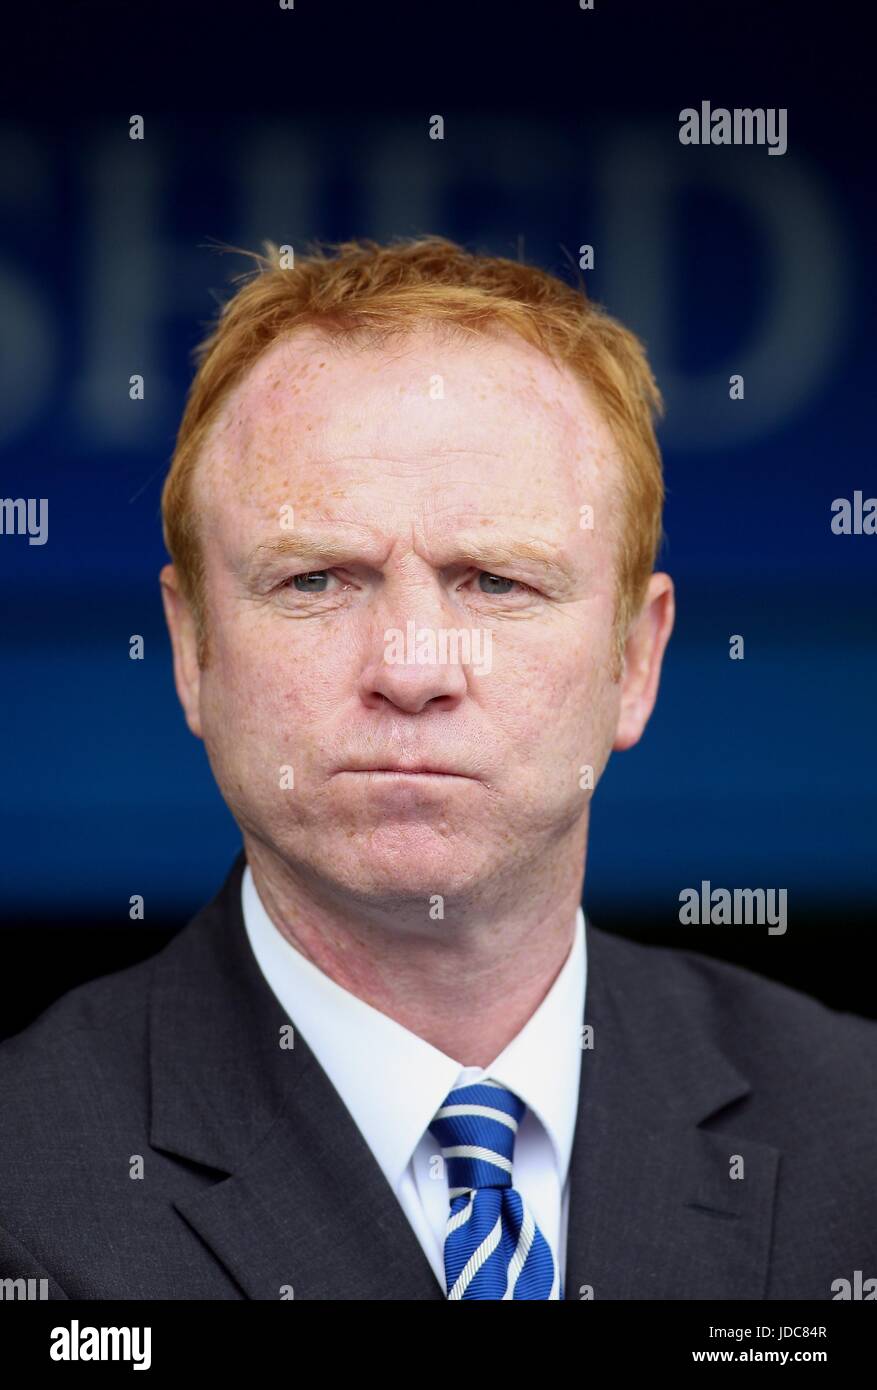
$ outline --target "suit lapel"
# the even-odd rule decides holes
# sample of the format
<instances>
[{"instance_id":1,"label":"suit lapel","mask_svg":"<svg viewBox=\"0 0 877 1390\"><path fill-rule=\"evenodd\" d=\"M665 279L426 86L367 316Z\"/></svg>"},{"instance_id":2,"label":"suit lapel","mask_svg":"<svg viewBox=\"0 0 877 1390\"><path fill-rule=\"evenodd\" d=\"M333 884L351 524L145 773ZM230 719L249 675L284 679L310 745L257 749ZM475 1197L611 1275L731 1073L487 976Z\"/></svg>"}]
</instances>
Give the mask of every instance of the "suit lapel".
<instances>
[{"instance_id":1,"label":"suit lapel","mask_svg":"<svg viewBox=\"0 0 877 1390\"><path fill-rule=\"evenodd\" d=\"M197 1196L177 1203L177 1209L219 1258L248 1297L255 1299L385 1300L445 1298L399 1204L349 1114L335 1112L341 1101L326 1094L330 1083L315 1064L298 1078L287 1109L238 1172Z\"/></svg>"},{"instance_id":2,"label":"suit lapel","mask_svg":"<svg viewBox=\"0 0 877 1390\"><path fill-rule=\"evenodd\" d=\"M746 1137L742 1121L719 1130L700 1127L752 1088L713 1041L715 1021L704 1015L703 995L686 963L610 936L589 925L586 1019L594 1028L593 1048L583 1052L578 1113L570 1167L570 1201L564 1298L569 1299L760 1299L766 1285L779 1150ZM744 1178L730 1178L733 1155L742 1157Z\"/></svg>"},{"instance_id":3,"label":"suit lapel","mask_svg":"<svg viewBox=\"0 0 877 1390\"><path fill-rule=\"evenodd\" d=\"M280 1046L281 1030L290 1023L261 974L245 936L239 891L245 860L242 852L218 895L157 960L150 1016L151 1142L157 1148L209 1168L216 1182L174 1204L183 1219L193 1228L247 1296L256 1299L444 1299L444 1293L401 1208L357 1126L299 1032L291 1049Z\"/></svg>"}]
</instances>

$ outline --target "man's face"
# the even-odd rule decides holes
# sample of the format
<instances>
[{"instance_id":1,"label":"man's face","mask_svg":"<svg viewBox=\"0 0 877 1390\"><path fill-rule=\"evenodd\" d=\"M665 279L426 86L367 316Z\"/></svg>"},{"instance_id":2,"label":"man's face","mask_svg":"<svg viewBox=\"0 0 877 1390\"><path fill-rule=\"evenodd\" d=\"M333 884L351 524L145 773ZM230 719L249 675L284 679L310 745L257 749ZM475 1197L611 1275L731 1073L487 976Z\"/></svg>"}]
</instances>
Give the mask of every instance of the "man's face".
<instances>
[{"instance_id":1,"label":"man's face","mask_svg":"<svg viewBox=\"0 0 877 1390\"><path fill-rule=\"evenodd\" d=\"M633 673L619 682L612 674L617 519L621 466L611 435L576 378L512 335L452 345L423 328L402 343L339 352L311 329L273 346L229 397L195 472L194 498L204 546L210 661L199 671L194 653L194 629L169 566L163 573L178 687L191 730L203 738L219 788L243 831L268 847L306 885L377 906L441 894L469 898L521 879L549 856L584 856L591 767L597 779L613 747L635 742L655 698L638 648ZM647 647L670 634L648 623ZM583 507L593 507L594 528L582 527Z\"/></svg>"}]
</instances>

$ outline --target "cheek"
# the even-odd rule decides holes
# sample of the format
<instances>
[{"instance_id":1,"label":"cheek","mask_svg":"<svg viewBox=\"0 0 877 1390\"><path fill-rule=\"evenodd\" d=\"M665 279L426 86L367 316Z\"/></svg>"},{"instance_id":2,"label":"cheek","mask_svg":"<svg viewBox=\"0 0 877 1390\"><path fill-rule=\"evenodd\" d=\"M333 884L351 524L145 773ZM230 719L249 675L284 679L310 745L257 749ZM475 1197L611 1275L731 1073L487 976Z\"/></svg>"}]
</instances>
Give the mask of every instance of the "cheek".
<instances>
[{"instance_id":1,"label":"cheek","mask_svg":"<svg viewBox=\"0 0 877 1390\"><path fill-rule=\"evenodd\" d=\"M513 690L529 723L548 717L553 721L565 721L573 710L579 713L600 701L602 690L610 685L610 647L602 628L590 626L584 632L577 622L560 626L549 638L542 638L529 649L524 643L511 653L502 668L501 682L509 691Z\"/></svg>"},{"instance_id":2,"label":"cheek","mask_svg":"<svg viewBox=\"0 0 877 1390\"><path fill-rule=\"evenodd\" d=\"M291 624L280 622L272 633L228 625L223 640L216 644L215 655L202 686L202 719L206 746L224 766L259 779L291 764L307 778L312 777L315 764L335 749L341 692L344 688L343 673L331 665L331 651L326 650L327 645L290 632Z\"/></svg>"},{"instance_id":3,"label":"cheek","mask_svg":"<svg viewBox=\"0 0 877 1390\"><path fill-rule=\"evenodd\" d=\"M601 769L611 747L618 710L619 688L611 679L610 643L595 639L588 643L577 641L574 645L557 642L535 654L518 653L512 669L498 674L494 692L488 692L485 704L488 722L495 721L505 743L514 747L517 760L555 769L587 763Z\"/></svg>"},{"instance_id":4,"label":"cheek","mask_svg":"<svg viewBox=\"0 0 877 1390\"><path fill-rule=\"evenodd\" d=\"M257 647L227 634L214 643L210 665L202 676L202 719L215 744L228 746L232 757L236 746L257 743L283 742L283 729L294 719L293 685L287 666L269 644L260 643Z\"/></svg>"}]
</instances>

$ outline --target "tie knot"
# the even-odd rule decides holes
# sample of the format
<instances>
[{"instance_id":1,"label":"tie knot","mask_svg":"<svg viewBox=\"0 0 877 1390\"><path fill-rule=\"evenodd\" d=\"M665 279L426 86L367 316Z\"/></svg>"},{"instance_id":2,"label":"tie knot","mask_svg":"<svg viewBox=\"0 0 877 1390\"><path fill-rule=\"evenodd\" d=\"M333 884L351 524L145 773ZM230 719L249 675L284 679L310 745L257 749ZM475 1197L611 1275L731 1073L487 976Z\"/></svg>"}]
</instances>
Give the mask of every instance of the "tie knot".
<instances>
[{"instance_id":1,"label":"tie knot","mask_svg":"<svg viewBox=\"0 0 877 1390\"><path fill-rule=\"evenodd\" d=\"M439 1143L446 1164L450 1199L471 1190L489 1187L502 1188L511 1186L514 1148L518 1125L526 1109L525 1104L514 1092L494 1081L489 1080L455 1088L447 1096L428 1128Z\"/></svg>"}]
</instances>

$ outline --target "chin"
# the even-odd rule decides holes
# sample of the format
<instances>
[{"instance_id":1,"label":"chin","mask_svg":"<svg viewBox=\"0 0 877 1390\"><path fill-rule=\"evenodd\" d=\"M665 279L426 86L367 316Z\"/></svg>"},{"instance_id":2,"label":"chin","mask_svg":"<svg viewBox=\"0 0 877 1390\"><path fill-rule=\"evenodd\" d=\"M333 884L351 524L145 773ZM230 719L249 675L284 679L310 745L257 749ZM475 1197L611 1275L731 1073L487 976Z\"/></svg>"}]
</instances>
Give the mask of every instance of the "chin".
<instances>
[{"instance_id":1,"label":"chin","mask_svg":"<svg viewBox=\"0 0 877 1390\"><path fill-rule=\"evenodd\" d=\"M457 893L470 884L482 867L484 852L472 838L438 833L433 827L391 826L356 838L362 853L356 857L354 847L349 840L328 869L330 876L347 883L354 894L360 893L365 897L420 899L426 904L431 896Z\"/></svg>"}]
</instances>

